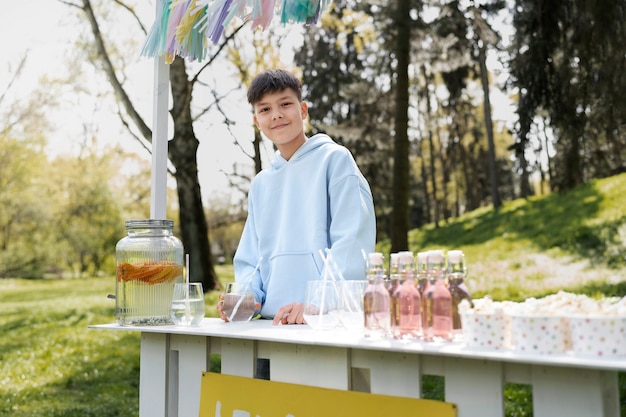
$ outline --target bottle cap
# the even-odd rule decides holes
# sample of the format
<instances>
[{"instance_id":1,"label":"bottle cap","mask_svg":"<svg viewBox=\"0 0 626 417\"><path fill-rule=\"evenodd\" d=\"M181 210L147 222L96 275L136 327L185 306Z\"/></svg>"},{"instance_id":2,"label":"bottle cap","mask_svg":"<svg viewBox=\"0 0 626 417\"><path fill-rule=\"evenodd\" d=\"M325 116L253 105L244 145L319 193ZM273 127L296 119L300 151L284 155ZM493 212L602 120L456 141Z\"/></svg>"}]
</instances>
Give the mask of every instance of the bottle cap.
<instances>
[{"instance_id":1,"label":"bottle cap","mask_svg":"<svg viewBox=\"0 0 626 417\"><path fill-rule=\"evenodd\" d=\"M400 251L398 252L399 260L402 263L406 263L410 261L412 263L414 260L414 256L412 251Z\"/></svg>"},{"instance_id":2,"label":"bottle cap","mask_svg":"<svg viewBox=\"0 0 626 417\"><path fill-rule=\"evenodd\" d=\"M432 250L428 252L428 261L431 263L441 263L443 260L443 250Z\"/></svg>"},{"instance_id":3,"label":"bottle cap","mask_svg":"<svg viewBox=\"0 0 626 417\"><path fill-rule=\"evenodd\" d=\"M383 254L380 252L373 252L368 254L368 260L369 264L382 264L383 262Z\"/></svg>"},{"instance_id":4,"label":"bottle cap","mask_svg":"<svg viewBox=\"0 0 626 417\"><path fill-rule=\"evenodd\" d=\"M451 250L447 252L448 260L448 262L455 263L457 263L461 261L463 256L463 252L460 250Z\"/></svg>"}]
</instances>

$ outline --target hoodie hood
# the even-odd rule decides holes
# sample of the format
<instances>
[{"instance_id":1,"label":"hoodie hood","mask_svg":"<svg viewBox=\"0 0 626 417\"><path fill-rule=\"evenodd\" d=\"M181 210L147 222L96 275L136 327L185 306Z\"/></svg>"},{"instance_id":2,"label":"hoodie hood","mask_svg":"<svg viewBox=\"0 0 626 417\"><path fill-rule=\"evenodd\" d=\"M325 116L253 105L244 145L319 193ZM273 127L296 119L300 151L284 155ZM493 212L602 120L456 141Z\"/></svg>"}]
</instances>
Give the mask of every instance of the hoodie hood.
<instances>
[{"instance_id":1,"label":"hoodie hood","mask_svg":"<svg viewBox=\"0 0 626 417\"><path fill-rule=\"evenodd\" d=\"M288 162L277 150L271 162L272 169L279 169L285 165L293 161L294 162L306 157L307 154L325 144L336 144L327 134L317 134L305 140L306 141L294 154Z\"/></svg>"}]
</instances>

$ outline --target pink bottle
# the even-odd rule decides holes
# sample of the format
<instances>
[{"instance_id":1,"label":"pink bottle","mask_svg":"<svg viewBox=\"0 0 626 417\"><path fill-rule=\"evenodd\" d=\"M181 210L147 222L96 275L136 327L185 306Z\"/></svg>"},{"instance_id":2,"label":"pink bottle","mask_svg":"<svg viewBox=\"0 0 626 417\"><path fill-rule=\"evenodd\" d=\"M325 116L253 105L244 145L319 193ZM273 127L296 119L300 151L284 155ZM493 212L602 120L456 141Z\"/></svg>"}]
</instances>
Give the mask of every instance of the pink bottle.
<instances>
[{"instance_id":1,"label":"pink bottle","mask_svg":"<svg viewBox=\"0 0 626 417\"><path fill-rule=\"evenodd\" d=\"M423 251L417 253L417 267L416 271L417 279L417 288L420 293L421 303L422 329L424 339L428 339L427 330L428 332L429 324L427 311L427 298L426 294L432 289L428 269L428 251Z\"/></svg>"},{"instance_id":2,"label":"pink bottle","mask_svg":"<svg viewBox=\"0 0 626 417\"><path fill-rule=\"evenodd\" d=\"M388 291L385 286L384 279L385 275L384 270L384 258L382 253L378 252L368 254L367 267L367 278L368 282L363 294L364 322L365 328L364 333L365 337L376 338L383 338L389 336L390 332L390 296Z\"/></svg>"},{"instance_id":3,"label":"pink bottle","mask_svg":"<svg viewBox=\"0 0 626 417\"><path fill-rule=\"evenodd\" d=\"M426 293L427 301L427 318L429 326L427 334L429 340L439 341L444 340L448 341L452 339L452 297L447 287L446 276L444 268L444 255L442 250L434 250L429 252L428 259L428 268L431 287Z\"/></svg>"},{"instance_id":4,"label":"pink bottle","mask_svg":"<svg viewBox=\"0 0 626 417\"><path fill-rule=\"evenodd\" d=\"M463 300L468 300L471 304L471 297L465 281L467 274L467 266L463 252L460 250L451 250L447 252L447 275L448 287L452 297L452 310L453 332L455 336L462 333L462 328L460 316L458 310L459 303Z\"/></svg>"},{"instance_id":5,"label":"pink bottle","mask_svg":"<svg viewBox=\"0 0 626 417\"><path fill-rule=\"evenodd\" d=\"M391 253L390 255L389 272L387 277L385 280L385 286L387 289L390 296L390 329L394 329L394 326L399 326L399 321L397 305L397 301L394 297L394 293L398 287L400 281L399 268L399 253Z\"/></svg>"},{"instance_id":6,"label":"pink bottle","mask_svg":"<svg viewBox=\"0 0 626 417\"><path fill-rule=\"evenodd\" d=\"M428 254L427 250L422 252L418 252L417 257L417 266L416 270L418 290L419 290L421 296L423 297L425 290L428 285Z\"/></svg>"},{"instance_id":7,"label":"pink bottle","mask_svg":"<svg viewBox=\"0 0 626 417\"><path fill-rule=\"evenodd\" d=\"M399 276L400 281L392 296L395 303L395 311L393 315L395 320L392 324L392 329L393 337L397 339L416 339L422 337L422 320L420 311L421 303L420 295L415 282L414 262L413 253L409 251L399 252Z\"/></svg>"}]
</instances>

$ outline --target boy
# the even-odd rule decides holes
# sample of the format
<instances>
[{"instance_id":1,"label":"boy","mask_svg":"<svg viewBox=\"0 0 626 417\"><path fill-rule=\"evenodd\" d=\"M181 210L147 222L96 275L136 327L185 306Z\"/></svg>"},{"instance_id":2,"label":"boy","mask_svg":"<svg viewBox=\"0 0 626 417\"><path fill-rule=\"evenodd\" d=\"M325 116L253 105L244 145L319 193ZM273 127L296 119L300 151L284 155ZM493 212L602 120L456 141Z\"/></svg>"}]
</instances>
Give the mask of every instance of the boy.
<instances>
[{"instance_id":1,"label":"boy","mask_svg":"<svg viewBox=\"0 0 626 417\"><path fill-rule=\"evenodd\" d=\"M307 281L319 279L324 267L319 252L329 248L333 259L346 279L365 279L363 254L373 251L375 243L375 218L371 190L349 151L322 133L309 138L305 135L303 122L308 114L308 106L302 99L301 83L292 73L280 69L271 69L258 74L253 80L248 91L248 99L254 110L253 120L264 135L275 144L277 151L269 167L260 172L252 181L248 199L248 215L234 261L236 282L251 282L262 318L273 318L273 324L304 324L303 303ZM222 312L221 303L217 309Z\"/></svg>"}]
</instances>

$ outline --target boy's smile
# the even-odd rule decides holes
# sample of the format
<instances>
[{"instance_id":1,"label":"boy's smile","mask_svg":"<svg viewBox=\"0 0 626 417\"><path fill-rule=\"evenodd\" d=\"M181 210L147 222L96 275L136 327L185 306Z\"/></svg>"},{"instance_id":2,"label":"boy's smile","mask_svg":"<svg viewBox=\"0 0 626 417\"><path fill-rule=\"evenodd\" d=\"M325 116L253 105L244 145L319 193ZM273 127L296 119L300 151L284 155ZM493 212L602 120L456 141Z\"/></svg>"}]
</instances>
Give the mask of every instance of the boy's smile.
<instances>
[{"instance_id":1,"label":"boy's smile","mask_svg":"<svg viewBox=\"0 0 626 417\"><path fill-rule=\"evenodd\" d=\"M295 92L288 88L279 92L265 94L260 101L254 105L254 121L256 125L266 137L274 143L284 158L288 160L307 139L304 133L303 121L306 117L308 113L308 107L306 103L299 100Z\"/></svg>"}]
</instances>

